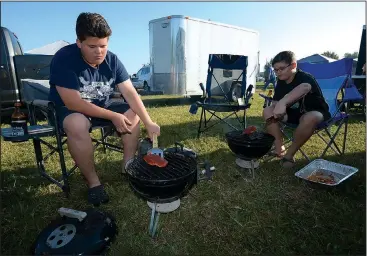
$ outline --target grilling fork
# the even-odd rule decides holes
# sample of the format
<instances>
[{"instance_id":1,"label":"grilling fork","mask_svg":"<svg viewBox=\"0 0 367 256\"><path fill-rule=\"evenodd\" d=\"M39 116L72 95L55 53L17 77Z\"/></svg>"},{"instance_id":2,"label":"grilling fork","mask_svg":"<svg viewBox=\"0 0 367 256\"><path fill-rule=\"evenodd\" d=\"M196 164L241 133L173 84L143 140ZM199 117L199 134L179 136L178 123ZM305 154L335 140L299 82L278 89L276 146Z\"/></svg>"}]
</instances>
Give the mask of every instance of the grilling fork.
<instances>
[{"instance_id":1,"label":"grilling fork","mask_svg":"<svg viewBox=\"0 0 367 256\"><path fill-rule=\"evenodd\" d=\"M158 155L162 158L164 158L164 154L162 149L158 148L158 143L157 134L153 134L153 141L152 150L151 148L148 152L148 154L151 154Z\"/></svg>"}]
</instances>

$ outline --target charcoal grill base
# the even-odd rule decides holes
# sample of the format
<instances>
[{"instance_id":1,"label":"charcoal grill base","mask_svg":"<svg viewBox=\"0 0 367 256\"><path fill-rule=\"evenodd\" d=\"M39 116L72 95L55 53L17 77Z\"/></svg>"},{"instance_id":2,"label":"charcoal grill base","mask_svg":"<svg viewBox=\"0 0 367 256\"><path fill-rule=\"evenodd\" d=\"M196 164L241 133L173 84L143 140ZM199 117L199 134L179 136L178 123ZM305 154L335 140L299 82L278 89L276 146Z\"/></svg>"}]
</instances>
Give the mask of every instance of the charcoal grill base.
<instances>
[{"instance_id":1,"label":"charcoal grill base","mask_svg":"<svg viewBox=\"0 0 367 256\"><path fill-rule=\"evenodd\" d=\"M154 210L159 213L169 213L174 211L179 208L180 204L180 199L178 199L172 202L164 203L159 203L147 201L148 206L153 210Z\"/></svg>"},{"instance_id":2,"label":"charcoal grill base","mask_svg":"<svg viewBox=\"0 0 367 256\"><path fill-rule=\"evenodd\" d=\"M240 155L237 155L237 157L235 161L238 166L250 172L250 173L252 177L252 181L255 177L255 169L259 168L259 163L258 159L253 159L244 157ZM248 180L247 178L246 180Z\"/></svg>"},{"instance_id":3,"label":"charcoal grill base","mask_svg":"<svg viewBox=\"0 0 367 256\"><path fill-rule=\"evenodd\" d=\"M254 168L255 169L259 168L259 161L257 160L245 160L240 158L236 158L236 161L235 161L238 166L245 169L250 169Z\"/></svg>"}]
</instances>

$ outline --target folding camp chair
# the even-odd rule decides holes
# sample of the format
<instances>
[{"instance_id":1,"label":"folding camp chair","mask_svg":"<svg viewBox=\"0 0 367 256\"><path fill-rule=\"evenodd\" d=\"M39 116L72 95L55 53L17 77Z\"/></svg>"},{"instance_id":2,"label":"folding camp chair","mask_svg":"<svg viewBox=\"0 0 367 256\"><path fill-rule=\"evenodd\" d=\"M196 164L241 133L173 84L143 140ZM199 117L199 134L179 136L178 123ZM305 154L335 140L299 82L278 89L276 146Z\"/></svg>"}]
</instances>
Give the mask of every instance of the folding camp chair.
<instances>
[{"instance_id":1,"label":"folding camp chair","mask_svg":"<svg viewBox=\"0 0 367 256\"><path fill-rule=\"evenodd\" d=\"M220 54L209 54L208 69L206 84L206 89L201 83L200 86L203 91L203 97L201 101L198 101L190 107L190 113L195 114L197 113L198 108L202 108L197 137L200 137L200 134L206 131L212 127L222 122L223 122L232 128L238 130L238 128L227 121L230 117L235 116L237 121L242 128L246 127L246 111L250 106L249 101L252 96L253 85L249 85L246 90L246 84L248 60L247 56ZM242 120L236 113L243 110L244 114ZM221 117L216 113L228 113L225 117ZM209 123L214 116L217 120Z\"/></svg>"},{"instance_id":2,"label":"folding camp chair","mask_svg":"<svg viewBox=\"0 0 367 256\"><path fill-rule=\"evenodd\" d=\"M55 110L55 106L53 102L47 100L49 91L48 80L36 80L24 79L22 82L22 87L21 89L24 101L28 108L30 125L35 126L39 125L37 118L41 112L46 118L49 124L40 126L38 130L39 134L42 134L42 129L47 131L47 137L52 136L56 138L56 146L44 140L44 136L39 136L33 135L32 137L36 159L37 166L42 176L58 186L65 192L66 196L69 196L70 190L68 179L69 177L77 168L76 164L69 170L67 170L64 157L63 146L67 140L66 135L60 127L58 127L57 118L57 114ZM122 147L107 142L107 137L112 135L116 131L114 126L110 120L101 120L100 125L91 127L90 132L99 128L101 132L101 139L92 138L95 150L100 145L102 145L105 153L107 148L115 151L122 152ZM54 153L58 153L61 170L61 177L58 179L51 177L47 172L44 164ZM43 156L41 144L47 146L50 150L47 155Z\"/></svg>"},{"instance_id":3,"label":"folding camp chair","mask_svg":"<svg viewBox=\"0 0 367 256\"><path fill-rule=\"evenodd\" d=\"M315 132L326 144L326 147L320 157L322 159L330 147L336 154L343 155L345 151L348 121L349 116L348 113L342 111L344 104L351 100L359 99L362 97L358 92L358 91L353 84L351 78L352 66L353 60L345 58L341 60L330 63L317 64L303 63L299 63L298 68L313 75L317 81L328 105L331 118L321 123L317 128ZM290 128L295 130L296 126L288 123L280 122L282 134L287 138L285 146L293 140L292 136L287 136L285 129ZM336 143L335 139L344 124L344 134L341 151ZM336 131L332 134L330 127L334 125L337 125ZM299 149L302 155L309 161L310 161L309 157L305 154L303 150ZM338 100L338 96L341 91L343 95L341 101ZM328 138L323 137L320 133L324 131ZM272 100L271 98L261 95L268 100Z\"/></svg>"}]
</instances>

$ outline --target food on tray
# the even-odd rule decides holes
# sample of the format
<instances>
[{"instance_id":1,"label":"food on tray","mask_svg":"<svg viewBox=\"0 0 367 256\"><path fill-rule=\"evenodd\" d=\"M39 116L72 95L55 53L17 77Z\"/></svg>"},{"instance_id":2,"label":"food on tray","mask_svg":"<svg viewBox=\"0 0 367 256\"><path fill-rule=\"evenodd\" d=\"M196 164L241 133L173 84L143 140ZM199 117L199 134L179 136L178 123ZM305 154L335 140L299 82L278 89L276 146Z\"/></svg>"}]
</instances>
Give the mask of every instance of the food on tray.
<instances>
[{"instance_id":1,"label":"food on tray","mask_svg":"<svg viewBox=\"0 0 367 256\"><path fill-rule=\"evenodd\" d=\"M245 130L244 128L243 134L247 134L248 135L253 133L257 131L257 128L254 126L251 126L247 127Z\"/></svg>"},{"instance_id":2,"label":"food on tray","mask_svg":"<svg viewBox=\"0 0 367 256\"><path fill-rule=\"evenodd\" d=\"M336 184L336 182L334 176L331 174L325 174L324 170L320 169L317 170L311 173L312 174L307 177L307 180L320 183L329 184Z\"/></svg>"},{"instance_id":3,"label":"food on tray","mask_svg":"<svg viewBox=\"0 0 367 256\"><path fill-rule=\"evenodd\" d=\"M166 167L168 163L168 161L161 157L161 156L153 154L148 154L143 157L144 161L150 165L155 166L161 167Z\"/></svg>"}]
</instances>

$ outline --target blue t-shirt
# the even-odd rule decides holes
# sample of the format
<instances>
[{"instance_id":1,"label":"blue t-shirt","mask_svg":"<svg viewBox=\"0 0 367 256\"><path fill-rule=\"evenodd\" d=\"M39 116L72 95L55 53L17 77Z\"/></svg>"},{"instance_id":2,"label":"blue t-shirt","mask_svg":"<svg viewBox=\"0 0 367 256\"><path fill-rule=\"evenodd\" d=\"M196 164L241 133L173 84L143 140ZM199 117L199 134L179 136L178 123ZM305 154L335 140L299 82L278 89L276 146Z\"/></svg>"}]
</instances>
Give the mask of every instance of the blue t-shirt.
<instances>
[{"instance_id":1,"label":"blue t-shirt","mask_svg":"<svg viewBox=\"0 0 367 256\"><path fill-rule=\"evenodd\" d=\"M57 91L55 86L64 87L70 89L78 90L80 93L82 98L89 101L94 104L103 107L115 90L116 85L129 79L129 76L124 66L114 53L108 51L105 60L96 68L89 65L85 62L81 54L81 51L75 43L61 48L55 55L50 66L50 87L49 100L54 102L57 107L64 106L65 105Z\"/></svg>"}]
</instances>

